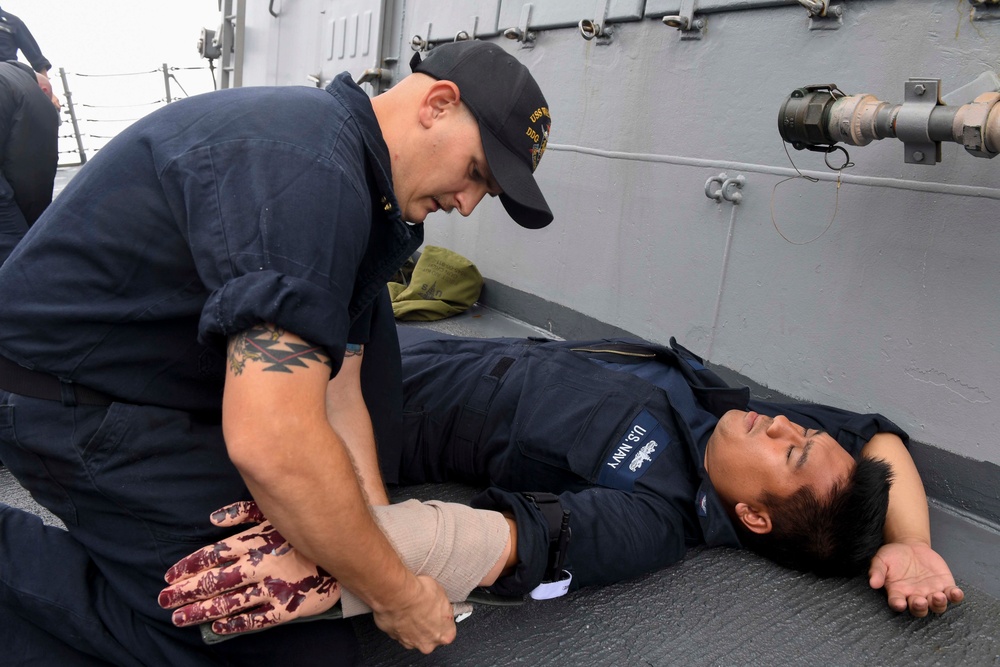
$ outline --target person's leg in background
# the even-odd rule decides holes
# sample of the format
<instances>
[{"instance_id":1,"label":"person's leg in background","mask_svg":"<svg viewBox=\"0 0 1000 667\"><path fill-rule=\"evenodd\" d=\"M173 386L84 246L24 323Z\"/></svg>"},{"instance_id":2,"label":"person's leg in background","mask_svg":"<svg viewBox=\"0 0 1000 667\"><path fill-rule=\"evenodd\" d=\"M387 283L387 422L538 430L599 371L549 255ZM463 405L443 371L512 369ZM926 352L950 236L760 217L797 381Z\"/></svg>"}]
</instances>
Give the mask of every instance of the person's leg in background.
<instances>
[{"instance_id":1,"label":"person's leg in background","mask_svg":"<svg viewBox=\"0 0 1000 667\"><path fill-rule=\"evenodd\" d=\"M4 262L27 231L28 226L23 215L14 198L14 192L4 175L0 172L0 266Z\"/></svg>"}]
</instances>

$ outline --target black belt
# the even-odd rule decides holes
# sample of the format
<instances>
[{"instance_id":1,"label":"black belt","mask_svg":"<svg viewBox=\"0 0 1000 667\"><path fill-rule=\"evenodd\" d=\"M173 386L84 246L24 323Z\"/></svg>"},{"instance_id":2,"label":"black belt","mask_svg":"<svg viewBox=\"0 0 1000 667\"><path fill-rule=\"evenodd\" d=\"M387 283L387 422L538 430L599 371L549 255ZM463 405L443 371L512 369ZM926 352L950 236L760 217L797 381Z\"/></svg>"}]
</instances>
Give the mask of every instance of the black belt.
<instances>
[{"instance_id":1,"label":"black belt","mask_svg":"<svg viewBox=\"0 0 1000 667\"><path fill-rule=\"evenodd\" d=\"M107 406L116 401L111 395L71 382L65 382L53 375L28 369L0 355L0 388L15 394L35 398L58 401L69 407L78 404L96 406Z\"/></svg>"}]
</instances>

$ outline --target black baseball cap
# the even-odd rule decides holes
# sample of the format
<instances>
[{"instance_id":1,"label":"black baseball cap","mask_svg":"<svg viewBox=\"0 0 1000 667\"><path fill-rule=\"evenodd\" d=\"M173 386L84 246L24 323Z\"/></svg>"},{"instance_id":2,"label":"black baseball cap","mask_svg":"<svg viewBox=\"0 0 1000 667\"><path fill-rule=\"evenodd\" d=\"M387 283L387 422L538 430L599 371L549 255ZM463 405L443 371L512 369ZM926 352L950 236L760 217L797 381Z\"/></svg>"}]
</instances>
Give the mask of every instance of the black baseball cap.
<instances>
[{"instance_id":1,"label":"black baseball cap","mask_svg":"<svg viewBox=\"0 0 1000 667\"><path fill-rule=\"evenodd\" d=\"M478 122L484 150L492 174L503 191L500 198L506 210L517 223L529 229L540 229L552 222L553 216L532 174L545 151L551 122L547 101L526 67L496 44L474 40L467 40L436 45L422 61L418 52L410 62L411 70L454 83L459 87L461 98Z\"/></svg>"}]
</instances>

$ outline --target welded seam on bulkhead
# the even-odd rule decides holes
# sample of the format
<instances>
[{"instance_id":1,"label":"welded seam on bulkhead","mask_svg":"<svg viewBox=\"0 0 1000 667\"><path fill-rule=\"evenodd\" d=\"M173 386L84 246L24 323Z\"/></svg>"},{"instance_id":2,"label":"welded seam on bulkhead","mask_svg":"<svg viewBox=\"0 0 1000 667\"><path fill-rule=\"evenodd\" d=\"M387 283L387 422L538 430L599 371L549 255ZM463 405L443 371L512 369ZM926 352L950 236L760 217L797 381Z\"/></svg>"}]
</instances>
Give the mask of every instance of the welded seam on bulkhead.
<instances>
[{"instance_id":1,"label":"welded seam on bulkhead","mask_svg":"<svg viewBox=\"0 0 1000 667\"><path fill-rule=\"evenodd\" d=\"M683 166L718 168L760 173L781 176L794 176L802 174L824 181L837 182L838 172L812 171L750 163L685 157L681 156L613 151L581 146L549 143L546 150L561 152L572 152L611 159L655 163L662 163ZM877 187L943 194L1000 199L1000 189L985 187L936 183L878 177L852 175L844 173L839 176L842 183L849 183Z\"/></svg>"}]
</instances>

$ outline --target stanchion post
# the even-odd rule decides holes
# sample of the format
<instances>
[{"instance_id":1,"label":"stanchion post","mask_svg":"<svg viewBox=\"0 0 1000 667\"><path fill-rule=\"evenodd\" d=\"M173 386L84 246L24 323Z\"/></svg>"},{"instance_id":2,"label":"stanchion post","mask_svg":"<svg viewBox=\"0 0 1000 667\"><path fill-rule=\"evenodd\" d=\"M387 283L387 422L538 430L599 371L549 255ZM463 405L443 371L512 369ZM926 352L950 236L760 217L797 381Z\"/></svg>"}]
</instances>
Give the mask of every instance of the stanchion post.
<instances>
[{"instance_id":1,"label":"stanchion post","mask_svg":"<svg viewBox=\"0 0 1000 667\"><path fill-rule=\"evenodd\" d=\"M167 63L162 63L162 70L164 79L165 91L165 99L168 104L172 102L170 80L169 68Z\"/></svg>"},{"instance_id":2,"label":"stanchion post","mask_svg":"<svg viewBox=\"0 0 1000 667\"><path fill-rule=\"evenodd\" d=\"M60 66L59 71L62 82L64 95L66 100L67 108L70 116L77 145L81 165L86 163L87 157L83 144L74 105L72 99L72 95L64 68Z\"/></svg>"}]
</instances>

